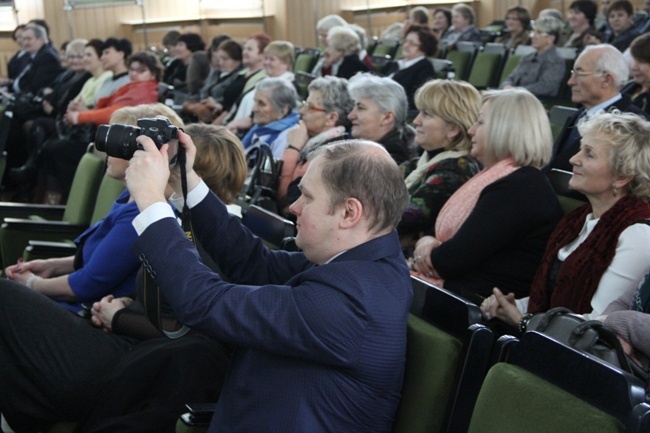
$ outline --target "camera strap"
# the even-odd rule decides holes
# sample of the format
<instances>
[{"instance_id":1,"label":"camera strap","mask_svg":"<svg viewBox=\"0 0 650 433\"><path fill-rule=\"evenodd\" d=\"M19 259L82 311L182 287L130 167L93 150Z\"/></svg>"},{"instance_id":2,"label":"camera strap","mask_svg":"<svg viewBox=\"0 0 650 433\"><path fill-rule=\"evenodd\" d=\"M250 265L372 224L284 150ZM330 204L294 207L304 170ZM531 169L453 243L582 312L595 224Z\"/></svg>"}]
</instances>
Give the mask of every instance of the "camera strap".
<instances>
[{"instance_id":1,"label":"camera strap","mask_svg":"<svg viewBox=\"0 0 650 433\"><path fill-rule=\"evenodd\" d=\"M147 317L157 329L164 332L169 338L175 338L170 335L176 335L180 337L186 333L181 330L173 330L171 333L164 329L162 321L164 315L173 314L170 307L160 289L148 272L143 272L144 276L143 299L144 312ZM190 209L187 203L187 189L186 156L183 148L179 145L179 150L177 155L181 178L181 184L183 200L183 206L180 217L181 221L181 226L186 236L190 242L195 243L192 229Z\"/></svg>"}]
</instances>

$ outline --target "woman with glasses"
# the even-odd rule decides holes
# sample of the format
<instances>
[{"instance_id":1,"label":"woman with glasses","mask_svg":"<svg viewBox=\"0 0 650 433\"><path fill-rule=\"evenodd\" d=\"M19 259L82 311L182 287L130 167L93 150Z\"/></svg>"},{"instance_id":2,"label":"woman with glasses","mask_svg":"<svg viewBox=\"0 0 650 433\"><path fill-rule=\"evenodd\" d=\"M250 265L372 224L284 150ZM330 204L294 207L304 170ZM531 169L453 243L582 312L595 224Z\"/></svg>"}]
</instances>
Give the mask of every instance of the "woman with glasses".
<instances>
[{"instance_id":1,"label":"woman with glasses","mask_svg":"<svg viewBox=\"0 0 650 433\"><path fill-rule=\"evenodd\" d=\"M501 88L506 89L516 87L522 87L528 90L536 96L556 96L565 74L566 67L565 60L559 55L555 46L562 24L559 20L549 16L545 16L536 21L532 35L532 46L536 51L523 57L513 72L502 83Z\"/></svg>"},{"instance_id":2,"label":"woman with glasses","mask_svg":"<svg viewBox=\"0 0 650 433\"><path fill-rule=\"evenodd\" d=\"M324 144L348 138L349 121L347 115L352 110L354 103L348 91L347 80L331 76L316 78L309 84L307 101L303 101L300 111L301 121L287 133L285 149L281 158L283 162L278 191L278 195L282 208L286 208L301 195L297 185L309 166L309 154Z\"/></svg>"},{"instance_id":3,"label":"woman with glasses","mask_svg":"<svg viewBox=\"0 0 650 433\"><path fill-rule=\"evenodd\" d=\"M530 45L531 41L531 19L530 12L524 6L515 6L507 10L505 20L507 31L495 41L498 43L503 43L507 49L514 49L520 45Z\"/></svg>"},{"instance_id":4,"label":"woman with glasses","mask_svg":"<svg viewBox=\"0 0 650 433\"><path fill-rule=\"evenodd\" d=\"M419 25L411 25L407 30L402 46L403 58L394 63L398 71L389 71L389 76L404 88L407 96L409 110L413 111L417 110L414 99L415 92L419 88L428 80L434 77L434 70L432 65L427 57L431 57L435 55L437 48L437 40L432 31L427 27Z\"/></svg>"}]
</instances>

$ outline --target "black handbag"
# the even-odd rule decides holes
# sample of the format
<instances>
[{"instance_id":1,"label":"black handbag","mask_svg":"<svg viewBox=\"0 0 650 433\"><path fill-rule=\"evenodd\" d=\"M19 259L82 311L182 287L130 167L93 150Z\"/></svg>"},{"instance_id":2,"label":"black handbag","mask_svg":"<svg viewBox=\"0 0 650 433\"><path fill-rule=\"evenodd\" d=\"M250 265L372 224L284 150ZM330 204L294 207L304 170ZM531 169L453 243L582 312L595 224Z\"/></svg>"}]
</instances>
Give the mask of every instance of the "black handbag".
<instances>
[{"instance_id":1,"label":"black handbag","mask_svg":"<svg viewBox=\"0 0 650 433\"><path fill-rule=\"evenodd\" d=\"M39 95L34 95L30 93L18 93L8 106L6 111L12 111L14 119L18 119L22 121L31 120L45 115L45 114L42 108L42 104L43 98Z\"/></svg>"},{"instance_id":2,"label":"black handbag","mask_svg":"<svg viewBox=\"0 0 650 433\"><path fill-rule=\"evenodd\" d=\"M539 313L532 316L526 327L526 331L539 331L578 350L592 355L616 367L634 375L646 382L650 376L650 373L640 366L624 352L616 333L597 320L586 320L582 317L575 315L570 309L560 307L549 310L545 313Z\"/></svg>"}]
</instances>

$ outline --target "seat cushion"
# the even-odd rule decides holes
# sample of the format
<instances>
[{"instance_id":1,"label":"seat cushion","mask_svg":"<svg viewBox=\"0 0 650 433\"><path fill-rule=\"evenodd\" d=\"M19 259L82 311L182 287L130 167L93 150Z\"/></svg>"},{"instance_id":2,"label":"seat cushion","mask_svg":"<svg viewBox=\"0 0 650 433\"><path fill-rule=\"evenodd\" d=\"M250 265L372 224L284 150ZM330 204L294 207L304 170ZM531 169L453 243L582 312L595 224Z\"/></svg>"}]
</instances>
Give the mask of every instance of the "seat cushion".
<instances>
[{"instance_id":1,"label":"seat cushion","mask_svg":"<svg viewBox=\"0 0 650 433\"><path fill-rule=\"evenodd\" d=\"M468 433L590 433L617 433L625 431L624 426L616 419L552 384L515 365L499 363L491 368L482 387L473 413Z\"/></svg>"}]
</instances>

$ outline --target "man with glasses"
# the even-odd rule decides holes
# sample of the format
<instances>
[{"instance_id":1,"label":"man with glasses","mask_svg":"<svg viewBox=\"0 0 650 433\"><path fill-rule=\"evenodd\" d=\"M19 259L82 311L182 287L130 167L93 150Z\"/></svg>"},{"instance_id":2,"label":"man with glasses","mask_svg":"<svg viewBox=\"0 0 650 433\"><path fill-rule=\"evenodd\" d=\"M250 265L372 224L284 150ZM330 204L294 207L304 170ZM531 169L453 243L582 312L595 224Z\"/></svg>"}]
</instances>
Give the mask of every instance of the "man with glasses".
<instances>
[{"instance_id":1,"label":"man with glasses","mask_svg":"<svg viewBox=\"0 0 650 433\"><path fill-rule=\"evenodd\" d=\"M614 108L624 112L631 112L645 117L642 111L632 103L629 96L620 94L620 90L629 77L629 69L621 53L611 45L602 44L587 47L576 59L568 84L571 88L571 98L574 103L579 104L581 109L574 115L567 119L563 129L554 145L553 157L548 168L556 168L572 172L572 166L569 162L570 158L577 153L580 147L580 136L576 126L580 118L593 114L600 110L608 110Z\"/></svg>"}]
</instances>

